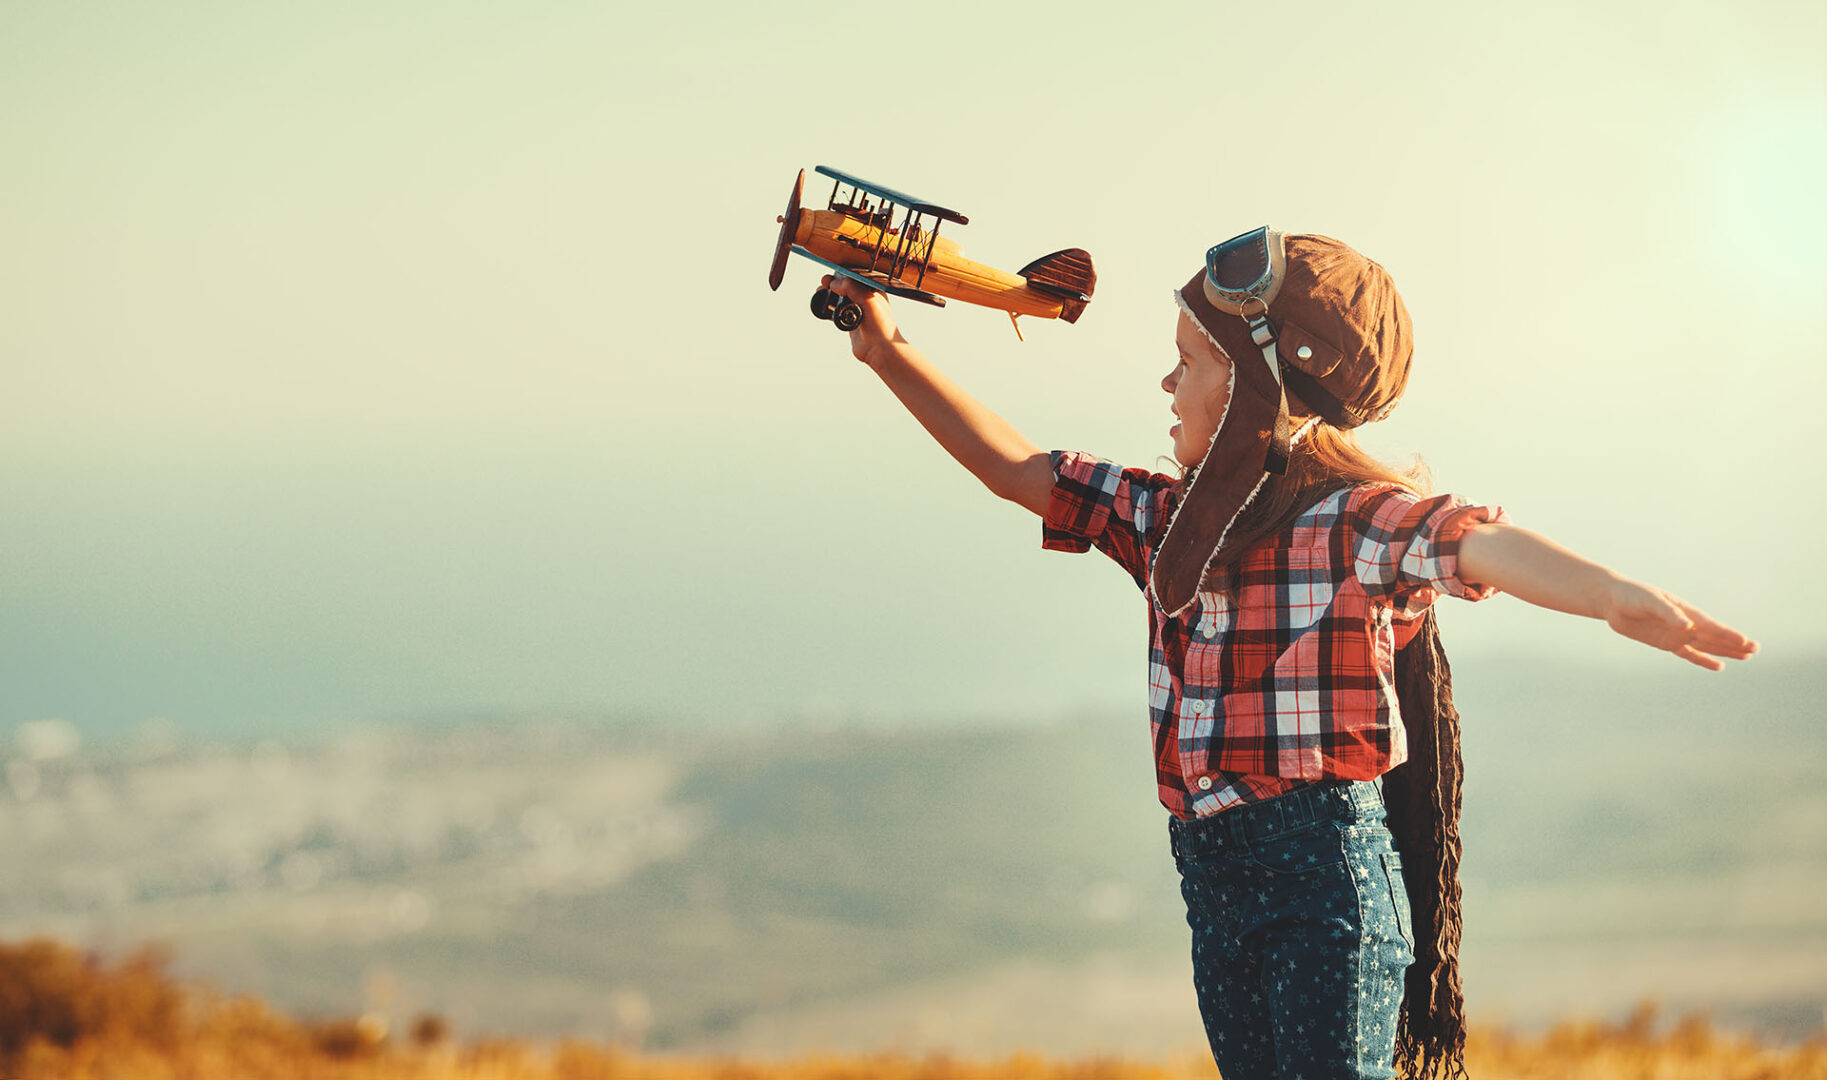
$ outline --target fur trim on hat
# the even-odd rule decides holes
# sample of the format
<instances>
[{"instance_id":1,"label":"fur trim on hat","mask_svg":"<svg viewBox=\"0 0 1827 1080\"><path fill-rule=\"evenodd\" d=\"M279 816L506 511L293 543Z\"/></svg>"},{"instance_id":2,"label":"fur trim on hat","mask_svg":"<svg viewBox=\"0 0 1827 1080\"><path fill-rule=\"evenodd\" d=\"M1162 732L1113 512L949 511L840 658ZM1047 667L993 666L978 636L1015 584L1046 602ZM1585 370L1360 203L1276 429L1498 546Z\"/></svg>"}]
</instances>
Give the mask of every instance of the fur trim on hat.
<instances>
[{"instance_id":1,"label":"fur trim on hat","mask_svg":"<svg viewBox=\"0 0 1827 1080\"><path fill-rule=\"evenodd\" d=\"M1166 528L1170 531L1181 510L1190 502L1192 491L1207 471L1211 450L1231 413L1238 371L1237 361L1219 343L1186 302L1180 290L1176 289L1173 293L1176 304L1229 366L1225 412L1220 418L1191 482L1181 494ZM1232 526L1267 481L1269 473L1265 470L1225 527L1201 569L1201 581L1210 570ZM1178 617L1197 602L1198 589L1184 606L1169 612L1155 591L1152 571L1149 576L1149 594L1153 602L1170 616Z\"/></svg>"}]
</instances>

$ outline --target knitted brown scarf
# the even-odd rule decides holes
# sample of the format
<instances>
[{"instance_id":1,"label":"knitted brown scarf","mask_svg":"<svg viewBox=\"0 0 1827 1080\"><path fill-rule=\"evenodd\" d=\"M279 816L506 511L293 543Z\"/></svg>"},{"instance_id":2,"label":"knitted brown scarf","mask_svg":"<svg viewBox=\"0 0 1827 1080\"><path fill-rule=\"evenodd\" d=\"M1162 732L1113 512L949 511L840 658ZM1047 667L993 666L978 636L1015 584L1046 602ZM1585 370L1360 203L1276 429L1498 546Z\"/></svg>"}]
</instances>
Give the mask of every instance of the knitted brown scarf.
<instances>
[{"instance_id":1,"label":"knitted brown scarf","mask_svg":"<svg viewBox=\"0 0 1827 1080\"><path fill-rule=\"evenodd\" d=\"M1453 705L1450 669L1439 639L1435 616L1430 608L1411 641L1398 654L1396 664L1397 693L1410 747L1408 761L1384 775L1384 793L1390 829L1403 860L1405 885L1411 902L1415 961L1406 974L1406 991L1399 1024L1396 1063L1401 1075L1422 1080L1464 1079L1464 1002L1458 959L1463 926L1458 872L1462 849L1459 831L1462 785L1459 717Z\"/></svg>"}]
</instances>

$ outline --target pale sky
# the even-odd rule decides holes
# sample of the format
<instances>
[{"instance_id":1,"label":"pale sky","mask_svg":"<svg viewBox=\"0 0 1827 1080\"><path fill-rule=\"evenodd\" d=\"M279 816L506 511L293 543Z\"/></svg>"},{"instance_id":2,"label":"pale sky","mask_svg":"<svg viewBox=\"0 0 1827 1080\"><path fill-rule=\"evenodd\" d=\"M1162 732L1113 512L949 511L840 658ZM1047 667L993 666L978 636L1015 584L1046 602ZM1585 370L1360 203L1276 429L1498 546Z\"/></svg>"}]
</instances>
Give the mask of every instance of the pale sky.
<instances>
[{"instance_id":1,"label":"pale sky","mask_svg":"<svg viewBox=\"0 0 1827 1080\"><path fill-rule=\"evenodd\" d=\"M1067 5L67 4L17 0L0 11L0 727L54 715L99 732L157 717L220 728L510 709L673 711L713 721L795 711L1024 713L1142 705L1144 607L1126 576L1097 557L1039 553L1036 521L989 496L938 451L805 305L818 271L797 260L779 294L763 285L778 215L796 171L825 163L964 211L972 224L948 232L971 256L1009 270L1067 245L1090 250L1101 277L1080 324L1028 323L1019 344L1000 313L966 307L900 312L907 336L1036 441L1147 465L1163 461L1175 288L1212 242L1262 224L1341 237L1389 267L1415 318L1419 351L1408 398L1366 441L1388 457L1423 452L1441 482L1593 557L1668 588L1761 638L1768 660L1823 654L1814 405L1827 395L1827 14L1819 3L1429 5ZM1447 610L1448 645L1476 665L1547 655L1604 665L1659 662L1602 629L1506 600Z\"/></svg>"}]
</instances>

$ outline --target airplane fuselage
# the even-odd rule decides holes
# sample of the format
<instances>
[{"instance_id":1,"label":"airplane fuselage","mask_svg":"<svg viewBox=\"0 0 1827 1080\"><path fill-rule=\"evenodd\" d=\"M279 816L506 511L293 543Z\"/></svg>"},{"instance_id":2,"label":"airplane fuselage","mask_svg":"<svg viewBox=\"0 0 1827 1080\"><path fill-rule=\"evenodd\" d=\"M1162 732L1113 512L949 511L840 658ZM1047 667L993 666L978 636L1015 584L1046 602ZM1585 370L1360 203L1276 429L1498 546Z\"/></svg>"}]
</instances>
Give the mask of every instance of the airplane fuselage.
<instances>
[{"instance_id":1,"label":"airplane fuselage","mask_svg":"<svg viewBox=\"0 0 1827 1080\"><path fill-rule=\"evenodd\" d=\"M909 258L894 284L926 291L941 297L1040 318L1060 318L1066 307L1060 298L1029 285L1023 277L963 257L956 242L941 236L932 239L931 255L922 280L917 259ZM851 269L890 271L903 242L900 232L840 211L802 209L793 242L818 257ZM922 248L926 238L916 237Z\"/></svg>"}]
</instances>

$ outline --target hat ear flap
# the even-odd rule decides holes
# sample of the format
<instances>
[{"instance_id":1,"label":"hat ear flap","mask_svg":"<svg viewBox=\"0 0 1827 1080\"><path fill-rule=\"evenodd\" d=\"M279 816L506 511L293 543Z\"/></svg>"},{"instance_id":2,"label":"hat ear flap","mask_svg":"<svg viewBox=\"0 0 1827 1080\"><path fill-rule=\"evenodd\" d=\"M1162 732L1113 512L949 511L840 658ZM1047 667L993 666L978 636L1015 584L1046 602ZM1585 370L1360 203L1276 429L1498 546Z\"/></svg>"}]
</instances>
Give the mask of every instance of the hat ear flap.
<instances>
[{"instance_id":1,"label":"hat ear flap","mask_svg":"<svg viewBox=\"0 0 1827 1080\"><path fill-rule=\"evenodd\" d=\"M1193 604L1207 570L1218 558L1233 524L1267 479L1266 467L1272 433L1281 405L1280 387L1265 364L1246 355L1232 358L1232 380L1224 417L1209 449L1180 498L1150 567L1149 587L1157 606L1170 615L1178 616ZM1198 284L1208 278L1203 271L1176 294L1183 311L1229 357L1211 330L1218 321L1233 318L1214 311Z\"/></svg>"},{"instance_id":2,"label":"hat ear flap","mask_svg":"<svg viewBox=\"0 0 1827 1080\"><path fill-rule=\"evenodd\" d=\"M1270 476L1265 467L1269 451L1268 426L1274 422L1280 395L1271 401L1254 382L1240 378L1236 383L1225 424L1214 440L1203 466L1183 492L1150 568L1149 583L1155 602L1168 614L1176 617L1192 605L1209 568L1218 561L1234 524Z\"/></svg>"}]
</instances>

